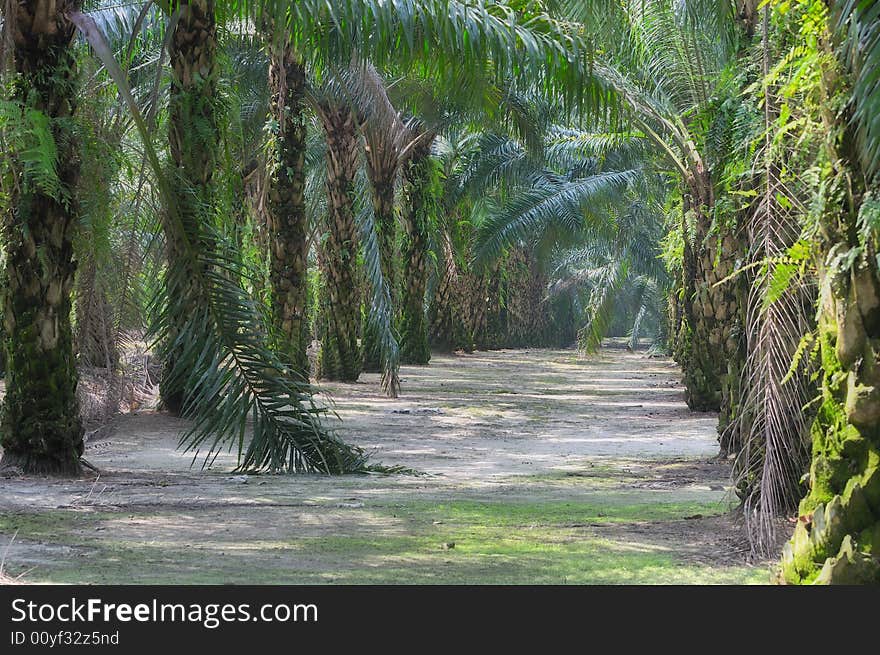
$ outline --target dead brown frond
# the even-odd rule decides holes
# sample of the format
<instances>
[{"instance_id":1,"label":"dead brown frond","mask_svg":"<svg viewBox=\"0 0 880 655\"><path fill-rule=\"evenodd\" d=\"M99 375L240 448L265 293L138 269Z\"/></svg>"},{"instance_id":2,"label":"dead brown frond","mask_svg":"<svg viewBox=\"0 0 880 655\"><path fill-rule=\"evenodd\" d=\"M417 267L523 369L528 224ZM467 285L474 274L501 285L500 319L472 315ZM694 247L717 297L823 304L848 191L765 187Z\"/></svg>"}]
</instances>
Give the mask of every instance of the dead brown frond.
<instances>
[{"instance_id":1,"label":"dead brown frond","mask_svg":"<svg viewBox=\"0 0 880 655\"><path fill-rule=\"evenodd\" d=\"M742 377L742 394L738 415L729 429L738 431L737 440L741 447L734 464L734 475L738 492L743 501L744 517L753 557L770 556L779 545L778 532L779 521L795 509L803 493L801 480L809 464L808 418L805 411L813 392L807 363L803 358L793 366L802 338L812 329L813 284L797 275L781 276L782 267L791 266L788 256L789 249L800 238L800 221L803 201L784 178L785 163L791 156L789 143L773 138L777 103L774 89L765 82L763 145L755 155L753 175L762 182L746 226L750 248L747 274L750 279L744 327L747 355ZM767 33L767 12L765 8L763 51L765 81L769 70L769 47Z\"/></svg>"}]
</instances>

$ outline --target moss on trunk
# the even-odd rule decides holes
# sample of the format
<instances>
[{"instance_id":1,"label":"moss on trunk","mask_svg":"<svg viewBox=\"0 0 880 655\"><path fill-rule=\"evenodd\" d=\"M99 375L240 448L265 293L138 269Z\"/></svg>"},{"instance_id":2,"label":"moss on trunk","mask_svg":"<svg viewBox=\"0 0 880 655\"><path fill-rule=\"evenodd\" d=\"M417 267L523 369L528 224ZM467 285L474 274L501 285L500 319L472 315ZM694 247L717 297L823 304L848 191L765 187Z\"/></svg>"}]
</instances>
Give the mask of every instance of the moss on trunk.
<instances>
[{"instance_id":1,"label":"moss on trunk","mask_svg":"<svg viewBox=\"0 0 880 655\"><path fill-rule=\"evenodd\" d=\"M4 344L7 358L6 393L0 420L0 442L4 448L2 466L16 466L28 473L78 475L83 447L83 433L76 394L77 383L71 322L71 294L74 283L73 237L77 222L77 202L71 195L80 174L80 162L71 121L75 109L77 89L77 70L71 46L75 30L66 15L82 8L79 0L39 1L15 4L17 16L4 22L4 30L12 30L13 55L17 76L14 83L13 100L22 104L23 113L34 112L46 121L47 138L53 141L58 154L54 165L58 188L50 190L25 170L17 170L9 210L3 216L2 233L6 254L3 292Z\"/></svg>"},{"instance_id":2,"label":"moss on trunk","mask_svg":"<svg viewBox=\"0 0 880 655\"><path fill-rule=\"evenodd\" d=\"M801 501L797 526L783 553L781 579L789 583L846 584L867 583L880 584L880 259L880 230L869 221L862 221L866 201L880 191L878 181L870 182L860 167L851 104L841 101L851 96L845 69L824 58L821 82L826 107L847 107L843 112L823 115L827 131L819 163L823 172L823 213L820 217L819 274L822 293L818 331L822 369L821 404L811 430L812 448L808 495Z\"/></svg>"},{"instance_id":3,"label":"moss on trunk","mask_svg":"<svg viewBox=\"0 0 880 655\"><path fill-rule=\"evenodd\" d=\"M428 340L428 324L425 309L425 299L428 277L428 237L435 205L435 167L430 157L431 139L423 137L419 145L414 148L403 168L403 223L405 231L402 250L404 267L400 328L400 358L402 363L424 365L430 361L430 350Z\"/></svg>"},{"instance_id":4,"label":"moss on trunk","mask_svg":"<svg viewBox=\"0 0 880 655\"><path fill-rule=\"evenodd\" d=\"M821 328L821 349L823 368L822 403L812 429L812 461L809 475L810 491L799 506L799 519L793 538L785 547L782 560L782 578L789 583L880 584L880 329L880 322L875 322L873 334L867 340L861 326L853 326L852 322L862 320L844 315L840 325L834 325L834 307L826 307ZM854 361L840 362L850 344L842 335L849 331L858 335L864 357L858 366ZM834 306L856 299L854 288L829 301ZM874 303L880 298L880 282L875 271L868 270L863 275L873 277Z\"/></svg>"},{"instance_id":5,"label":"moss on trunk","mask_svg":"<svg viewBox=\"0 0 880 655\"><path fill-rule=\"evenodd\" d=\"M307 219L304 194L305 178L306 124L304 99L306 70L288 45L270 44L269 85L271 94L270 109L277 131L273 136L271 152L273 156L268 183L266 214L269 240L271 303L276 350L306 379L310 375L307 349L310 339L307 309L308 289Z\"/></svg>"},{"instance_id":6,"label":"moss on trunk","mask_svg":"<svg viewBox=\"0 0 880 655\"><path fill-rule=\"evenodd\" d=\"M820 276L829 290L820 309L819 344L822 365L821 404L811 430L812 457L809 475L809 493L800 503L798 523L792 540L785 547L782 560L782 578L788 583L880 583L880 273L877 258L877 246L880 236L875 229L860 240L856 228L860 206L865 194L861 175L852 171L854 158L839 156L849 151L849 129L841 129L842 136L832 151L836 169L831 175L830 194L823 219L822 261L827 263ZM862 251L849 265L833 254Z\"/></svg>"},{"instance_id":7,"label":"moss on trunk","mask_svg":"<svg viewBox=\"0 0 880 655\"><path fill-rule=\"evenodd\" d=\"M328 211L326 233L320 248L319 261L323 274L319 303L319 339L321 343L318 361L318 378L330 380L353 381L358 380L362 365L362 357L358 341L358 330L360 314L359 287L356 281L357 239L354 212L354 180L357 168L358 146L354 114L348 107L327 104L321 111L327 142L327 167Z\"/></svg>"},{"instance_id":8,"label":"moss on trunk","mask_svg":"<svg viewBox=\"0 0 880 655\"><path fill-rule=\"evenodd\" d=\"M166 229L166 252L170 266L181 260L190 261L181 254L193 247L208 251L215 249L202 228L202 222L211 217L215 201L214 175L218 156L220 139L217 85L219 73L217 58L217 31L214 0L184 0L180 5L178 18L169 48L171 75L169 102L169 142L171 158L171 177L177 214L185 232L182 238L176 230ZM162 404L171 413L180 414L187 391L180 376L172 375L176 358L174 350L166 350L160 389ZM179 329L186 321L187 316L170 316L171 327L168 342L174 343ZM173 293L186 293L186 289L175 289ZM193 271L190 279L195 278L197 272ZM186 303L174 303L180 308Z\"/></svg>"}]
</instances>

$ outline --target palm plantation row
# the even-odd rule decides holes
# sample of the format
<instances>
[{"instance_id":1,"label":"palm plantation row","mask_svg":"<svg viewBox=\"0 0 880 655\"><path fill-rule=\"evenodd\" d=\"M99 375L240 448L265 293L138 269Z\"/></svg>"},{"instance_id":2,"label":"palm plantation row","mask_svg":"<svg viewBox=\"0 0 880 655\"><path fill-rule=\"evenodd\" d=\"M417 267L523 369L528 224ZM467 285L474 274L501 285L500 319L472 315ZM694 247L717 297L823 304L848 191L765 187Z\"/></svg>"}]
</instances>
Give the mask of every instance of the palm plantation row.
<instances>
[{"instance_id":1,"label":"palm plantation row","mask_svg":"<svg viewBox=\"0 0 880 655\"><path fill-rule=\"evenodd\" d=\"M31 473L79 474L84 431L77 395L78 367L100 367L115 381L127 374L124 354L144 332L160 365L162 406L193 421L181 444L208 460L222 448L238 448L241 470L353 472L382 467L326 429L308 378L356 381L363 370L378 371L387 395L404 394L398 364L428 364L431 351L577 344L589 353L609 334L647 337L681 364L689 407L719 413L720 451L733 458L736 486L755 551L771 550L779 517L798 509L797 530L783 553L782 578L790 582L880 582L880 286L876 181L880 152L876 107L880 8L857 0L666 0L369 2L360 0L234 3L210 0L124 5L32 0L3 15L2 185L6 394L2 422L3 463Z\"/></svg>"}]
</instances>

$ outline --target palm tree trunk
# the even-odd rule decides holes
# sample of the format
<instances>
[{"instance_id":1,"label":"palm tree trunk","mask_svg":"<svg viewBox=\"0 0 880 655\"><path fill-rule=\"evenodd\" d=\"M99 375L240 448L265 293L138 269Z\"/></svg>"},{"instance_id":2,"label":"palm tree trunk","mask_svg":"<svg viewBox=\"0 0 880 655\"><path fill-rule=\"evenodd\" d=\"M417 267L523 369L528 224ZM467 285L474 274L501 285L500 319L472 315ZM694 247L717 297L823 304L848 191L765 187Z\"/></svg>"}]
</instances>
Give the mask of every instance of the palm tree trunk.
<instances>
[{"instance_id":1,"label":"palm tree trunk","mask_svg":"<svg viewBox=\"0 0 880 655\"><path fill-rule=\"evenodd\" d=\"M462 307L462 290L465 274L459 270L451 237L445 229L440 236L443 241L443 258L436 290L432 299L429 317L429 339L431 347L442 352L451 352L459 348L465 349L472 348L472 343L467 335L466 324L466 314Z\"/></svg>"},{"instance_id":2,"label":"palm tree trunk","mask_svg":"<svg viewBox=\"0 0 880 655\"><path fill-rule=\"evenodd\" d=\"M270 45L269 83L271 95L271 113L279 129L275 137L268 187L267 218L270 249L270 278L273 319L277 351L289 360L295 371L308 378L309 368L307 349L310 340L307 310L308 289L307 234L308 222L305 209L305 172L306 126L304 101L305 71L302 64L288 45Z\"/></svg>"},{"instance_id":3,"label":"palm tree trunk","mask_svg":"<svg viewBox=\"0 0 880 655\"><path fill-rule=\"evenodd\" d=\"M548 313L542 305L547 284L546 277L540 269L537 260L531 251L518 246L512 252L507 264L507 280L505 292L506 328L504 347L537 347L546 346L548 342Z\"/></svg>"},{"instance_id":4,"label":"palm tree trunk","mask_svg":"<svg viewBox=\"0 0 880 655\"><path fill-rule=\"evenodd\" d=\"M739 455L745 446L745 436L754 417L741 415L744 390L742 382L743 373L748 365L748 337L745 333L746 318L748 311L749 288L752 283L748 276L740 275L725 284L736 308L736 316L728 316L730 337L725 341L724 354L727 366L722 368L722 396L718 427L721 455ZM730 232L733 241L722 254L726 276L733 271L737 260L746 261L753 246L747 230L756 205L761 202L757 200L734 213L734 224ZM737 21L742 38L737 60L745 63L749 61L755 40L758 21L758 0L740 0L737 9ZM754 74L746 76L741 85L741 94L746 95L750 87L758 81ZM756 174L746 187L753 189L761 187L761 176ZM762 38L767 38L767 25L762 32ZM742 486L737 492L746 493ZM800 412L799 408L792 408L795 413ZM769 111L769 104L764 107Z\"/></svg>"},{"instance_id":5,"label":"palm tree trunk","mask_svg":"<svg viewBox=\"0 0 880 655\"><path fill-rule=\"evenodd\" d=\"M358 144L354 114L348 107L324 106L321 112L327 140L327 179L328 201L327 234L320 247L320 263L323 273L320 304L319 335L321 346L318 363L318 378L331 380L356 381L361 372L362 358L358 342L358 332L360 305L356 276L357 238L354 214L354 182L357 166Z\"/></svg>"},{"instance_id":6,"label":"palm tree trunk","mask_svg":"<svg viewBox=\"0 0 880 655\"><path fill-rule=\"evenodd\" d=\"M7 359L6 393L0 424L3 451L2 466L15 466L28 473L78 475L83 447L83 433L76 393L77 382L70 315L75 272L72 243L77 221L76 201L72 196L80 174L76 140L68 122L76 107L77 75L75 58L71 46L75 28L66 15L81 9L82 0L38 0L13 4L15 16L5 16L4 30L12 30L13 56L17 74L12 99L49 119L49 130L58 150L56 170L61 192L50 193L23 171L14 171L18 181L13 187L9 210L3 217L3 241L6 251L5 284L2 290L5 344Z\"/></svg>"},{"instance_id":7,"label":"palm tree trunk","mask_svg":"<svg viewBox=\"0 0 880 655\"><path fill-rule=\"evenodd\" d=\"M489 278L488 274L470 270L468 276L467 285L468 329L471 337L469 350L486 350L489 345L489 313L488 309L489 287Z\"/></svg>"},{"instance_id":8,"label":"palm tree trunk","mask_svg":"<svg viewBox=\"0 0 880 655\"><path fill-rule=\"evenodd\" d=\"M85 268L81 267L76 283L75 303L76 321L75 349L80 364L93 367L106 368L109 373L116 369L119 359L113 325L113 308L108 298L106 289L99 278L97 262L91 257L86 257Z\"/></svg>"},{"instance_id":9,"label":"palm tree trunk","mask_svg":"<svg viewBox=\"0 0 880 655\"><path fill-rule=\"evenodd\" d=\"M483 288L484 290L479 299L482 307L483 323L482 338L475 341L477 349L488 350L501 348L504 344L506 331L506 309L503 305L503 270L504 260L499 259L493 265L491 270L484 274Z\"/></svg>"},{"instance_id":10,"label":"palm tree trunk","mask_svg":"<svg viewBox=\"0 0 880 655\"><path fill-rule=\"evenodd\" d=\"M405 230L403 246L404 275L401 308L401 363L424 365L430 361L427 318L424 307L428 276L428 237L434 205L433 191L434 169L430 156L432 138L423 138L419 145L415 147L404 165L403 176L403 194L404 202L403 221Z\"/></svg>"},{"instance_id":11,"label":"palm tree trunk","mask_svg":"<svg viewBox=\"0 0 880 655\"><path fill-rule=\"evenodd\" d=\"M865 175L860 169L855 149L857 143L849 104L847 111L825 115L828 139L825 145L828 190L821 219L820 245L820 288L827 289L820 309L819 326L822 402L811 430L812 460L809 475L809 492L799 505L799 518L792 540L785 546L782 559L782 578L789 583L880 584L880 377L880 274L877 245L880 234L875 227L860 243L858 223L862 202L879 188L865 188ZM840 99L851 95L838 69L826 60L823 81L827 107L844 106ZM833 253L857 253L861 247L861 254L850 266L833 262Z\"/></svg>"},{"instance_id":12,"label":"palm tree trunk","mask_svg":"<svg viewBox=\"0 0 880 655\"><path fill-rule=\"evenodd\" d=\"M219 150L219 131L217 109L217 82L218 78L216 21L214 0L183 0L178 8L179 16L169 48L171 74L171 85L169 101L169 140L177 214L183 226L184 236L173 230L166 230L166 246L169 263L178 262L189 248L214 249L201 228L202 221L206 220L214 203L214 189L213 178ZM163 405L169 412L177 414L181 411L186 392L180 380L170 376L174 368L175 352L166 352L160 392ZM182 326L186 316L171 317L170 343L176 338L174 325Z\"/></svg>"},{"instance_id":13,"label":"palm tree trunk","mask_svg":"<svg viewBox=\"0 0 880 655\"><path fill-rule=\"evenodd\" d=\"M397 307L397 295L395 262L396 218L394 204L395 197L394 186L397 168L396 163L396 153L394 157L383 166L374 166L373 158L367 157L367 173L371 184L374 213L378 235L382 274L391 294L392 307ZM381 370L381 347L374 327L366 320L364 330L364 371L377 372Z\"/></svg>"},{"instance_id":14,"label":"palm tree trunk","mask_svg":"<svg viewBox=\"0 0 880 655\"><path fill-rule=\"evenodd\" d=\"M719 411L719 434L729 424L744 359L741 335L741 308L744 304L740 287L736 280L720 283L733 273L737 259L746 250L737 226L729 226L723 234L709 234L714 197L711 182L707 170L697 179L691 180L685 198L684 213L691 216L694 227L693 244L685 240L682 318L677 344L677 359L683 366L686 401L691 409L698 411Z\"/></svg>"},{"instance_id":15,"label":"palm tree trunk","mask_svg":"<svg viewBox=\"0 0 880 655\"><path fill-rule=\"evenodd\" d=\"M693 243L685 236L683 275L683 320L678 344L679 350L678 357L683 369L686 402L693 411L718 411L720 407L720 384L718 362L712 350L709 337L715 322L711 299L711 290L706 285L706 275L711 272L713 261L708 257L710 250L705 243L710 221L711 195L711 184L707 174L704 184L709 197L700 198L704 189L691 187L684 195L683 211L686 218L690 214L694 227ZM684 230L686 236L689 231L686 226Z\"/></svg>"}]
</instances>

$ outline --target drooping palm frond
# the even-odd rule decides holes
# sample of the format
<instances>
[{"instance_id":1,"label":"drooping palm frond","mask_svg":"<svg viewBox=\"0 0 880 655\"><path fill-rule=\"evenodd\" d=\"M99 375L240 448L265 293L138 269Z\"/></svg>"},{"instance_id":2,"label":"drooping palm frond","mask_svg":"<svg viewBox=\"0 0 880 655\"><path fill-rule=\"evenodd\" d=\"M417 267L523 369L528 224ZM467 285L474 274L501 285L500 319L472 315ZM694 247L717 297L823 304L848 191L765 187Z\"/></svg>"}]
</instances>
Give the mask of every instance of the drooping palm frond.
<instances>
[{"instance_id":1,"label":"drooping palm frond","mask_svg":"<svg viewBox=\"0 0 880 655\"><path fill-rule=\"evenodd\" d=\"M195 425L181 437L181 445L197 457L204 453L203 465L209 465L225 447L238 449L239 470L341 473L364 470L367 458L360 449L346 445L322 426L320 418L327 410L314 402L310 386L294 374L267 345L266 332L260 313L249 296L236 281L243 275L237 258L228 254L229 246L226 254L206 258L204 250L194 256L202 275L195 277L181 267L170 267L162 293L155 300L152 337L175 352L175 363L167 381L171 388L191 389L184 402L183 415L194 420ZM188 312L186 322L181 328L171 319L182 311ZM252 433L247 440L248 426Z\"/></svg>"},{"instance_id":2,"label":"drooping palm frond","mask_svg":"<svg viewBox=\"0 0 880 655\"><path fill-rule=\"evenodd\" d=\"M389 397L397 397L400 391L399 368L400 360L399 343L394 329L395 313L392 301L391 290L382 272L381 258L372 203L366 202L357 215L358 235L363 255L363 267L370 290L370 301L368 305L368 320L378 336L381 360L382 388ZM360 189L365 190L362 183Z\"/></svg>"},{"instance_id":3,"label":"drooping palm frond","mask_svg":"<svg viewBox=\"0 0 880 655\"><path fill-rule=\"evenodd\" d=\"M801 479L810 462L810 445L805 408L812 394L809 373L802 360L793 365L803 335L810 332L812 308L815 300L805 282L783 273L791 267L785 260L790 247L798 241L801 230L798 208L803 204L786 182L788 164L793 158L792 139L778 129L778 91L770 82L769 7L763 9L762 60L763 130L758 139L752 170L761 181L747 221L750 267L744 272L750 279L745 315L746 360L743 367L738 412L728 427L721 439L741 444L733 470L739 494L743 500L744 516L753 552L763 555L770 554L776 546L777 518L795 509L802 495Z\"/></svg>"},{"instance_id":4,"label":"drooping palm frond","mask_svg":"<svg viewBox=\"0 0 880 655\"><path fill-rule=\"evenodd\" d=\"M628 273L628 263L624 260L618 259L609 261L599 268L591 271L591 285L592 289L584 313L584 325L578 332L578 348L584 352L591 353L597 350L608 333L608 329L613 319L617 294L627 277Z\"/></svg>"},{"instance_id":5,"label":"drooping palm frond","mask_svg":"<svg viewBox=\"0 0 880 655\"><path fill-rule=\"evenodd\" d=\"M98 0L97 2L87 3L87 12L110 43L126 41L131 41L143 33L153 29L156 17L160 10L153 2L144 0L123 2L116 0Z\"/></svg>"},{"instance_id":6,"label":"drooping palm frond","mask_svg":"<svg viewBox=\"0 0 880 655\"><path fill-rule=\"evenodd\" d=\"M769 193L755 208L749 224L752 261L764 263L751 286L747 300L745 336L747 351L738 416L728 429L742 431L738 438L743 445L734 466L734 475L744 501L744 514L753 549L756 553L767 554L775 547L776 518L795 508L802 495L800 480L807 468L810 456L807 418L803 410L811 396L809 378L803 364L790 371L801 337L811 329L810 318L811 298L804 284L793 280L771 300L767 297L774 279L774 272L788 245L797 238L797 221Z\"/></svg>"},{"instance_id":7,"label":"drooping palm frond","mask_svg":"<svg viewBox=\"0 0 880 655\"><path fill-rule=\"evenodd\" d=\"M78 13L70 17L84 35L116 83L137 126L160 192L165 200L166 229L177 235L184 248L166 272L165 298L157 297L153 335L176 353L168 381L171 387L185 390L183 415L193 420L193 426L181 437L181 445L200 456L204 451L207 464L224 448L237 448L240 470L308 471L338 474L366 469L366 457L361 449L349 446L322 425L320 418L325 410L313 401L311 387L297 376L269 349L262 315L240 283L249 273L241 270L241 263L210 220L203 221L201 239L218 247L208 249L190 241L178 215L161 162L151 144L151 136L120 67L94 21ZM249 418L252 426L251 439L245 440ZM182 325L175 322L182 316L186 318Z\"/></svg>"},{"instance_id":8,"label":"drooping palm frond","mask_svg":"<svg viewBox=\"0 0 880 655\"><path fill-rule=\"evenodd\" d=\"M356 219L364 264L363 268L370 288L371 300L366 303L369 332L364 335L364 342L369 341L366 334L375 335L378 344L378 362L384 390L389 397L397 397L400 391L399 370L400 355L398 341L393 328L396 310L394 302L396 216L394 206L397 175L407 140L406 128L397 110L388 97L386 81L371 64L363 64L350 68L353 75L351 94L359 108L364 145L365 175L359 177L359 190L357 194L363 206ZM369 181L369 187L363 182L364 178ZM385 215L377 217L377 210Z\"/></svg>"},{"instance_id":9,"label":"drooping palm frond","mask_svg":"<svg viewBox=\"0 0 880 655\"><path fill-rule=\"evenodd\" d=\"M500 212L491 216L479 226L475 256L476 261L487 261L499 255L502 250L520 240L546 232L551 228L561 229L564 233L575 234L584 228L586 214L589 208L603 205L622 195L627 186L640 174L637 170L599 172L584 178L569 180L543 176L538 184L527 190L504 206Z\"/></svg>"},{"instance_id":10,"label":"drooping palm frond","mask_svg":"<svg viewBox=\"0 0 880 655\"><path fill-rule=\"evenodd\" d=\"M628 335L630 350L636 350L644 330L646 321L651 320L658 326L663 326L665 322L662 313L665 306L665 295L657 280L648 276L638 276L632 281L634 306L638 308ZM658 329L652 347L657 346L657 337L662 336L662 329Z\"/></svg>"}]
</instances>

